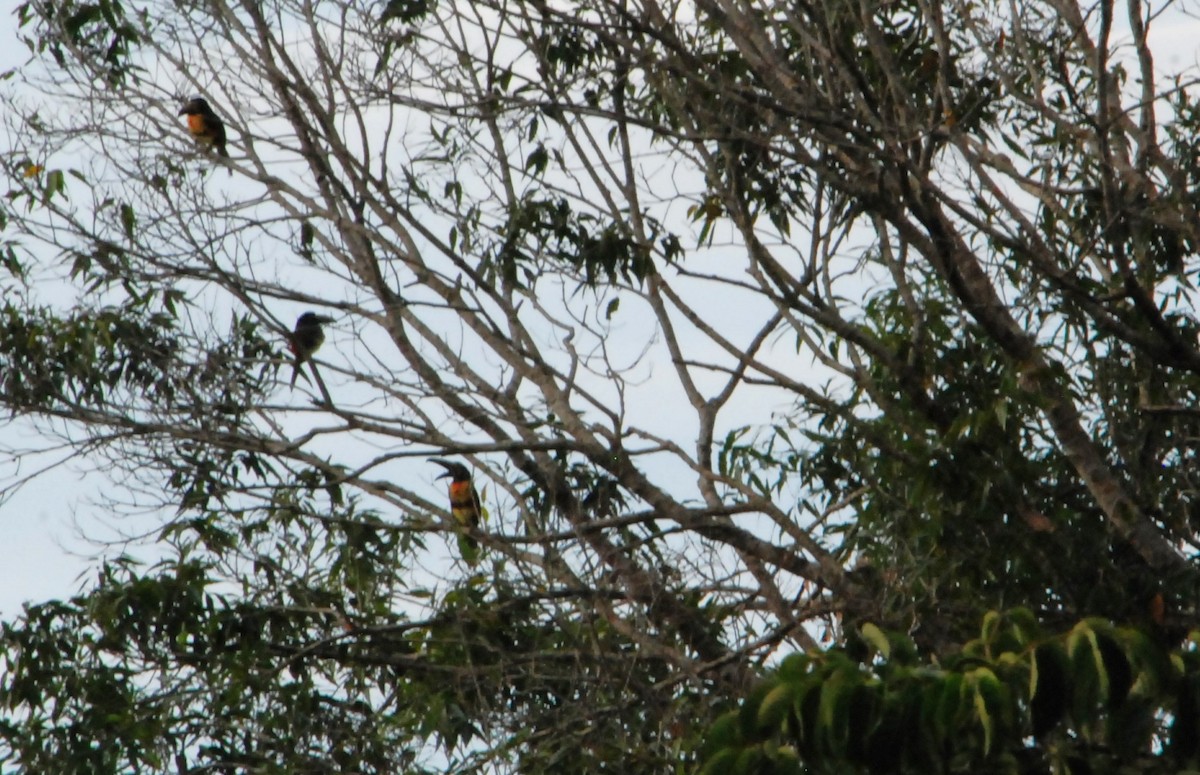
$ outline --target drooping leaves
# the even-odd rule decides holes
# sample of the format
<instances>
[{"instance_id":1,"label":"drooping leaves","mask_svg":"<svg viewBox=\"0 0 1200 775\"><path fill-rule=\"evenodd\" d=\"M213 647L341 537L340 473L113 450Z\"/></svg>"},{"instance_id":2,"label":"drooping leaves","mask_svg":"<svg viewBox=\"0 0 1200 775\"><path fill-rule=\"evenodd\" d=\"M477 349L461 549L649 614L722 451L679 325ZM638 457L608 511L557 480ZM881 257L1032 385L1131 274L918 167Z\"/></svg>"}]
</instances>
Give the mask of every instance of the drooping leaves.
<instances>
[{"instance_id":1,"label":"drooping leaves","mask_svg":"<svg viewBox=\"0 0 1200 775\"><path fill-rule=\"evenodd\" d=\"M1048 636L1033 626L1030 611L1020 609L1004 614L992 612L985 617L981 637L963 645L958 655L933 664L910 665L887 657L889 637L873 625L863 625L873 649L854 660L841 650L790 657L745 698L741 706L711 726L704 751L706 772L753 759L760 773L794 772L795 761L813 773L922 771L971 772L1042 771L1055 756L1069 756L1101 768L1121 761L1166 771L1194 766L1198 664L1189 648L1175 655L1166 674L1167 650L1140 631L1094 619L1080 622L1067 632ZM1160 725L1165 715L1173 718L1168 729Z\"/></svg>"}]
</instances>

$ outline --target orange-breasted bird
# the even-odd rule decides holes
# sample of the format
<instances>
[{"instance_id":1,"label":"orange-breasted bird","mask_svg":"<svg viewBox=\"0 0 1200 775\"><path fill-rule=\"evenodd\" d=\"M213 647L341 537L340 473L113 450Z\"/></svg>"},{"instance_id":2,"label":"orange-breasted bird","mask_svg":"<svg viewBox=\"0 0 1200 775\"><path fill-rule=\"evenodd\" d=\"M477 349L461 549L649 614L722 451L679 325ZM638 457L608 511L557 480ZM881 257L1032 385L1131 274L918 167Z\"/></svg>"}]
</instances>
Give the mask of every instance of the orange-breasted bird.
<instances>
[{"instance_id":1,"label":"orange-breasted bird","mask_svg":"<svg viewBox=\"0 0 1200 775\"><path fill-rule=\"evenodd\" d=\"M208 148L214 148L223 157L228 158L229 154L226 147L227 140L225 127L223 122L212 109L207 101L201 97L195 97L187 102L178 114L187 117L188 130L197 143Z\"/></svg>"},{"instance_id":2,"label":"orange-breasted bird","mask_svg":"<svg viewBox=\"0 0 1200 775\"><path fill-rule=\"evenodd\" d=\"M288 339L288 348L294 354L293 371L290 384L293 389L297 379L301 374L303 364L311 358L324 342L325 336L322 328L322 324L333 322L334 319L308 311L300 315Z\"/></svg>"},{"instance_id":3,"label":"orange-breasted bird","mask_svg":"<svg viewBox=\"0 0 1200 775\"><path fill-rule=\"evenodd\" d=\"M471 473L465 465L438 458L429 458L430 462L437 463L447 470L436 479L450 478L448 489L451 515L466 529L471 531L479 526L482 515L482 506L480 498L471 480ZM465 536L466 545L472 549L477 547L477 541L469 536Z\"/></svg>"}]
</instances>

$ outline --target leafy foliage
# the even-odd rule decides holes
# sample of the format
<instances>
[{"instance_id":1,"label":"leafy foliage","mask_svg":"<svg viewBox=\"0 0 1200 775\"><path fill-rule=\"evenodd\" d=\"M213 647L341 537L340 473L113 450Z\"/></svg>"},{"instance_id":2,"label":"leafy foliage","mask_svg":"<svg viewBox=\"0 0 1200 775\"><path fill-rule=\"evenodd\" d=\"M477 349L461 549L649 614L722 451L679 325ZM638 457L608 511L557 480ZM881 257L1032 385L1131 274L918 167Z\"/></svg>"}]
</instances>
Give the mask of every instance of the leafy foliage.
<instances>
[{"instance_id":1,"label":"leafy foliage","mask_svg":"<svg viewBox=\"0 0 1200 775\"><path fill-rule=\"evenodd\" d=\"M82 56L100 68L108 87L118 87L137 69L132 61L145 32L145 17L115 0L101 0L97 2L22 2L15 10L19 27L30 29L31 34L26 42L36 54L48 53L59 67L68 68L75 56Z\"/></svg>"},{"instance_id":2,"label":"leafy foliage","mask_svg":"<svg viewBox=\"0 0 1200 775\"><path fill-rule=\"evenodd\" d=\"M984 618L982 634L936 664L919 660L911 640L866 623L845 648L787 657L740 705L715 722L706 735L703 773L736 772L781 773L812 772L1011 772L1180 771L1196 767L1196 675L1200 669L1194 639L1172 654L1160 639L1139 628L1115 627L1103 619L1084 619L1062 634L1045 635L1031 610L1017 608L1003 615L992 611Z\"/></svg>"}]
</instances>

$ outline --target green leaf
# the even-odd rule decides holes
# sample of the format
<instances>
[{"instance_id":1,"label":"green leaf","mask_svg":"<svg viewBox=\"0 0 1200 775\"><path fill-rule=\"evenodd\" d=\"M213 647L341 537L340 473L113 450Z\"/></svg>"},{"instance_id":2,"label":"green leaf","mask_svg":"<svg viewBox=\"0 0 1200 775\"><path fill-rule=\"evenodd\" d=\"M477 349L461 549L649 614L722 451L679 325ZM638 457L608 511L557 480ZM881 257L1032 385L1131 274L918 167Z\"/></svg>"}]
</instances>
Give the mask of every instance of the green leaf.
<instances>
[{"instance_id":1,"label":"green leaf","mask_svg":"<svg viewBox=\"0 0 1200 775\"><path fill-rule=\"evenodd\" d=\"M886 659L890 658L891 650L891 644L886 634L876 625L870 622L864 622L860 628L860 632L863 638L871 644L875 651Z\"/></svg>"},{"instance_id":2,"label":"green leaf","mask_svg":"<svg viewBox=\"0 0 1200 775\"><path fill-rule=\"evenodd\" d=\"M806 654L802 652L796 652L784 658L776 669L776 673L782 681L798 681L808 676L808 669L811 662L810 657Z\"/></svg>"},{"instance_id":3,"label":"green leaf","mask_svg":"<svg viewBox=\"0 0 1200 775\"><path fill-rule=\"evenodd\" d=\"M1076 723L1089 723L1094 720L1100 705L1108 695L1108 684L1107 675L1103 668L1103 660L1098 647L1095 633L1087 623L1081 621L1070 633L1067 640L1067 650L1070 661L1070 670L1073 686L1073 715Z\"/></svg>"},{"instance_id":4,"label":"green leaf","mask_svg":"<svg viewBox=\"0 0 1200 775\"><path fill-rule=\"evenodd\" d=\"M708 758L700 771L700 775L727 775L734 768L740 753L740 749L722 749L710 758Z\"/></svg>"},{"instance_id":5,"label":"green leaf","mask_svg":"<svg viewBox=\"0 0 1200 775\"><path fill-rule=\"evenodd\" d=\"M903 697L893 691L885 695L878 713L878 721L867 737L863 759L876 771L885 772L890 771L901 758L905 750L913 741L913 733L912 719Z\"/></svg>"},{"instance_id":6,"label":"green leaf","mask_svg":"<svg viewBox=\"0 0 1200 775\"><path fill-rule=\"evenodd\" d=\"M127 204L120 205L120 216L123 230L126 237L131 241L134 239L136 224L136 215L133 207Z\"/></svg>"},{"instance_id":7,"label":"green leaf","mask_svg":"<svg viewBox=\"0 0 1200 775\"><path fill-rule=\"evenodd\" d=\"M940 683L934 685L940 687L938 700L933 716L932 730L939 744L943 744L953 734L958 725L958 720L963 714L963 688L964 678L962 674L956 672L947 674Z\"/></svg>"},{"instance_id":8,"label":"green leaf","mask_svg":"<svg viewBox=\"0 0 1200 775\"><path fill-rule=\"evenodd\" d=\"M55 195L61 193L65 195L65 177L62 170L55 169L50 171L45 177L43 187L43 201L48 204Z\"/></svg>"},{"instance_id":9,"label":"green leaf","mask_svg":"<svg viewBox=\"0 0 1200 775\"><path fill-rule=\"evenodd\" d=\"M856 748L858 741L863 741L878 722L880 706L880 693L878 685L866 683L858 683L850 693L847 704L848 734L848 739L854 743ZM851 753L856 756L856 751Z\"/></svg>"},{"instance_id":10,"label":"green leaf","mask_svg":"<svg viewBox=\"0 0 1200 775\"><path fill-rule=\"evenodd\" d=\"M1002 730L1005 710L1005 699L1002 684L991 669L981 666L973 671L968 677L974 688L974 710L984 732L984 741L983 752L984 756L989 755L996 737L998 725Z\"/></svg>"},{"instance_id":11,"label":"green leaf","mask_svg":"<svg viewBox=\"0 0 1200 775\"><path fill-rule=\"evenodd\" d=\"M849 737L849 719L847 711L847 705L857 685L858 681L843 670L839 670L827 679L821 687L819 712L817 720L817 738L822 743L825 755L839 759L845 756Z\"/></svg>"},{"instance_id":12,"label":"green leaf","mask_svg":"<svg viewBox=\"0 0 1200 775\"><path fill-rule=\"evenodd\" d=\"M1168 654L1159 643L1142 631L1130 628L1122 632L1126 650L1131 662L1135 667L1137 677L1131 691L1141 696L1153 697L1158 695L1174 681L1175 676Z\"/></svg>"},{"instance_id":13,"label":"green leaf","mask_svg":"<svg viewBox=\"0 0 1200 775\"><path fill-rule=\"evenodd\" d=\"M995 641L997 631L1002 621L1002 617L1000 613L994 610L990 610L984 616L981 628L981 640L990 647Z\"/></svg>"},{"instance_id":14,"label":"green leaf","mask_svg":"<svg viewBox=\"0 0 1200 775\"><path fill-rule=\"evenodd\" d=\"M1110 708L1117 708L1124 702L1133 684L1133 669L1121 646L1106 633L1097 633L1095 640L1107 688L1107 697Z\"/></svg>"},{"instance_id":15,"label":"green leaf","mask_svg":"<svg viewBox=\"0 0 1200 775\"><path fill-rule=\"evenodd\" d=\"M738 754L733 766L733 772L737 775L759 775L761 762L764 757L763 752L757 747L745 748Z\"/></svg>"},{"instance_id":16,"label":"green leaf","mask_svg":"<svg viewBox=\"0 0 1200 775\"><path fill-rule=\"evenodd\" d=\"M818 732L823 679L817 675L810 675L797 691L794 709L796 715L797 727L794 731L796 739L804 751L814 751L818 744Z\"/></svg>"},{"instance_id":17,"label":"green leaf","mask_svg":"<svg viewBox=\"0 0 1200 775\"><path fill-rule=\"evenodd\" d=\"M1001 430L1005 430L1007 427L1008 411L1008 400L1002 399L994 405L994 411L997 422Z\"/></svg>"},{"instance_id":18,"label":"green leaf","mask_svg":"<svg viewBox=\"0 0 1200 775\"><path fill-rule=\"evenodd\" d=\"M769 692L763 699L759 707L757 720L759 731L764 734L774 734L781 731L782 722L791 708L795 694L793 685L781 683Z\"/></svg>"},{"instance_id":19,"label":"green leaf","mask_svg":"<svg viewBox=\"0 0 1200 775\"><path fill-rule=\"evenodd\" d=\"M754 688L744 701L739 713L741 733L746 740L760 740L764 738L760 735L758 721L760 709L765 698L777 686L775 681L764 681Z\"/></svg>"},{"instance_id":20,"label":"green leaf","mask_svg":"<svg viewBox=\"0 0 1200 775\"><path fill-rule=\"evenodd\" d=\"M1041 637L1042 630L1033 612L1026 607L1017 607L1006 612L1005 617L1010 624L1021 646L1025 646L1034 640Z\"/></svg>"},{"instance_id":21,"label":"green leaf","mask_svg":"<svg viewBox=\"0 0 1200 775\"><path fill-rule=\"evenodd\" d=\"M782 746L770 756L773 767L771 771L772 775L801 775L804 771L798 752L790 746Z\"/></svg>"},{"instance_id":22,"label":"green leaf","mask_svg":"<svg viewBox=\"0 0 1200 775\"><path fill-rule=\"evenodd\" d=\"M1032 734L1037 738L1041 738L1053 729L1065 715L1071 702L1072 688L1069 681L1070 663L1067 655L1057 641L1040 644L1035 650L1030 675L1030 682Z\"/></svg>"}]
</instances>

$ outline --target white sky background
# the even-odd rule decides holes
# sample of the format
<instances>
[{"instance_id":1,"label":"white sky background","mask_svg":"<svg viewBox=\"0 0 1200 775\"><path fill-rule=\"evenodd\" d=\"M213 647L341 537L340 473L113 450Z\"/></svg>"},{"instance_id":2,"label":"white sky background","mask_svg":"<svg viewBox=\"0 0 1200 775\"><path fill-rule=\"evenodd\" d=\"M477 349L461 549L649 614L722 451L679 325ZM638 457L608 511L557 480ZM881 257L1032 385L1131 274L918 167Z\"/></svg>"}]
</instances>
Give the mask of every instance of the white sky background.
<instances>
[{"instance_id":1,"label":"white sky background","mask_svg":"<svg viewBox=\"0 0 1200 775\"><path fill-rule=\"evenodd\" d=\"M28 483L11 497L0 502L0 619L8 620L16 615L25 601L40 601L69 596L85 585L93 562L84 555L96 553L96 547L81 540L76 526L95 523L99 516L87 503L88 496L99 492L102 476L86 476L83 471L58 468ZM0 7L0 72L19 66L26 60L27 50L16 38L15 3L2 3ZM30 422L0 420L0 435L19 441L13 446L43 446ZM15 473L29 474L38 462L0 459L0 482L7 484ZM10 283L3 282L0 292L10 292Z\"/></svg>"},{"instance_id":2,"label":"white sky background","mask_svg":"<svg viewBox=\"0 0 1200 775\"><path fill-rule=\"evenodd\" d=\"M102 495L126 482L113 483L103 470L89 473L88 461L80 461L55 470L24 486L0 506L0 616L12 617L26 600L39 601L72 594L93 577L94 557L125 551L119 543L107 549L80 539L80 531L89 538L115 539L138 532L139 521L149 531L159 522L150 512L144 520L107 519ZM621 292L621 309L613 318L610 356L617 367L638 363L631 373L631 384L645 388L629 391L627 408L633 424L665 437L679 437L690 450L696 421L682 394L661 341L647 351L647 343L656 342L653 319L634 293ZM380 339L377 351L370 342L382 333L370 330L362 340L353 335L344 321L328 327L329 343L319 356L337 365L344 356L359 366L370 361L370 351L387 352L391 343ZM746 340L756 329L753 323L770 312L738 305L729 289L709 298L707 306L722 325L723 333L735 342ZM265 240L243 267L263 276L294 276L298 268L287 246ZM444 497L444 483L432 480L439 471L420 460L388 467L437 502ZM334 453L339 462L349 465L366 462L380 451L371 445L356 445L344 438L333 441L316 440L311 446L312 451ZM792 398L778 398L774 403L747 401L742 412L724 421L723 426L769 420L771 411L787 410ZM22 64L24 47L16 42L11 15L0 18L4 58L0 67L7 68ZM219 174L208 177L206 185L217 191L228 191L232 197L254 197L244 189L259 184ZM789 359L800 369L811 365L797 353L790 338L772 344L777 367ZM599 320L608 301L618 294L605 292L586 299L589 320ZM69 306L74 289L64 284L61 296L41 285L33 292L42 299ZM721 272L722 256L690 257L689 269ZM611 386L604 377L581 374L579 382L603 396L611 396ZM20 439L36 439L31 424L17 422L0 431ZM279 304L270 310L287 326L303 308ZM324 286L313 283L310 292L325 298L336 298L340 293L323 277ZM663 189L686 185L683 180L672 181L674 170L665 165L662 172ZM314 417L300 416L284 420L290 431L314 422ZM273 401L304 403L301 391L290 397L284 389L273 396ZM180 119L176 121L179 136L166 138L166 142L189 148ZM546 330L541 344L556 348L562 332ZM681 220L691 200L670 203L667 208ZM724 379L700 374L696 381L703 387L716 387ZM325 372L333 391L351 404L356 397L338 392L337 377ZM135 544L132 554L144 558L154 556L154 548ZM680 468L680 485L689 490L696 476ZM696 336L680 323L680 337L685 347ZM36 461L26 459L20 462L24 475ZM70 166L70 161L56 157L54 166ZM544 303L557 308L556 299L544 298ZM11 463L0 475L15 473ZM702 185L698 179L690 185L694 192ZM659 465L655 479L665 479ZM450 327L458 322L447 312ZM574 289L563 288L564 298ZM733 314L750 309L751 315ZM213 324L221 326L220 313Z\"/></svg>"},{"instance_id":3,"label":"white sky background","mask_svg":"<svg viewBox=\"0 0 1200 775\"><path fill-rule=\"evenodd\" d=\"M14 496L0 504L0 618L13 618L24 600L38 601L71 595L91 578L94 561L83 555L94 555L101 549L80 539L79 526L89 535L112 535L111 526L106 528L102 510L94 504L107 480L102 471L88 476L86 463L57 469L24 486ZM1200 22L1175 10L1151 26L1158 75L1162 78L1197 65L1200 42ZM628 394L636 403L629 408L638 418L637 425L669 433L677 419L670 407L679 398L651 390L635 390ZM789 401L765 402L750 393L737 412L725 414L723 426L769 421L771 412L785 410ZM0 9L0 71L22 64L26 51L16 40L11 8ZM635 331L645 323L637 311L638 301L623 292L621 310L612 321L616 331ZM798 369L809 368L809 359L796 354L790 336L775 342L770 362L779 367L786 360ZM650 385L661 370L672 370L664 349L657 346L635 371ZM336 324L329 333L333 346L321 355L333 359L341 337L351 360L369 357L350 346L350 331L338 332ZM0 433L8 438L25 438L31 427L19 420L0 426ZM419 490L427 485L430 498L440 497L442 485L431 480L438 471L428 471L413 485ZM727 290L711 298L711 309L718 315L732 306ZM613 342L630 342L630 351L622 354L627 360L635 357L642 337L615 336ZM744 341L746 333L732 330L739 320L721 315L730 325L722 331L735 341ZM7 481L14 470L12 461L0 460L0 481ZM689 411L683 442L691 447L694 415ZM592 311L598 316L612 294L599 295ZM290 320L296 310L280 309L280 319ZM339 458L350 464L345 447L338 445ZM659 381L678 390L678 382L673 379ZM681 216L688 203L681 201L675 210ZM703 263L689 265L689 269L704 271ZM686 474L689 487L694 476ZM373 455L373 448L361 452Z\"/></svg>"}]
</instances>

